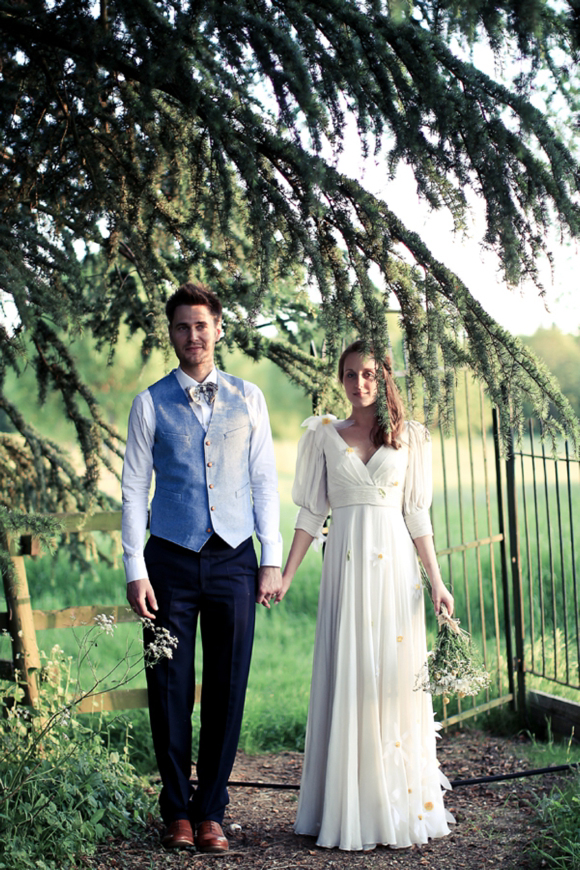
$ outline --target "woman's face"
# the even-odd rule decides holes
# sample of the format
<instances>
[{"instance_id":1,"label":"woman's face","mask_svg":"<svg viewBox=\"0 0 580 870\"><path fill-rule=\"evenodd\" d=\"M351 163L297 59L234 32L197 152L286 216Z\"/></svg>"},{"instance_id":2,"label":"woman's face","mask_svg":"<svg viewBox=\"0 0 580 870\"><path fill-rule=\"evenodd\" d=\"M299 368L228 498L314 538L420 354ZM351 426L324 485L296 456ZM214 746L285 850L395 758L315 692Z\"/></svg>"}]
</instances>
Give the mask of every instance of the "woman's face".
<instances>
[{"instance_id":1,"label":"woman's face","mask_svg":"<svg viewBox=\"0 0 580 870\"><path fill-rule=\"evenodd\" d=\"M374 358L370 357L365 359L356 353L351 353L345 358L344 372L342 381L347 398L354 408L371 406L375 403L377 394L377 378L376 371L377 367Z\"/></svg>"}]
</instances>

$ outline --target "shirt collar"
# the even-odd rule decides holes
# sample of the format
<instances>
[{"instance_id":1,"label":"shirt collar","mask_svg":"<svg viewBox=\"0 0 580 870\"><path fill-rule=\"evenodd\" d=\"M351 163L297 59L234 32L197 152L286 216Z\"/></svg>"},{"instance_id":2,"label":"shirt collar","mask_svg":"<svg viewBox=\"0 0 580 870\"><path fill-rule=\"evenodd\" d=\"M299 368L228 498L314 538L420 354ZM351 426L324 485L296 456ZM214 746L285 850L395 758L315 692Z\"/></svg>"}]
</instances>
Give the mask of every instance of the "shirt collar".
<instances>
[{"instance_id":1,"label":"shirt collar","mask_svg":"<svg viewBox=\"0 0 580 870\"><path fill-rule=\"evenodd\" d=\"M217 373L217 369L215 366L212 370L202 382L197 381L187 374L179 367L173 370L181 387L184 388L191 386L196 386L200 383L217 383L218 379Z\"/></svg>"}]
</instances>

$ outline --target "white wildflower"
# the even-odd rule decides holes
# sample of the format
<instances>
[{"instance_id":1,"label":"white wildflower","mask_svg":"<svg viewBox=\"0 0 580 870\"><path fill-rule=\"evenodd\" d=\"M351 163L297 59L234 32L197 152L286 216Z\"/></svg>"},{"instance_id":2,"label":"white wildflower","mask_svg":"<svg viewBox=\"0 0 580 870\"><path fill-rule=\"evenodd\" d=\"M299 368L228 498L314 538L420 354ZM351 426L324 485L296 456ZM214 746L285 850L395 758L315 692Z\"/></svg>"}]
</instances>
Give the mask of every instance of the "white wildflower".
<instances>
[{"instance_id":1,"label":"white wildflower","mask_svg":"<svg viewBox=\"0 0 580 870\"><path fill-rule=\"evenodd\" d=\"M155 626L149 619L148 621L152 627L151 629L154 635L153 640L147 644L145 651L145 661L148 666L152 666L162 659L173 659L173 650L178 646L178 639L170 633L167 628Z\"/></svg>"},{"instance_id":2,"label":"white wildflower","mask_svg":"<svg viewBox=\"0 0 580 870\"><path fill-rule=\"evenodd\" d=\"M421 689L434 695L443 695L443 704L449 703L449 694L457 694L461 697L478 694L489 686L491 679L472 644L471 636L459 626L459 620L452 618L443 606L438 618L438 633L433 650L428 655L424 666L416 676L415 689ZM426 587L430 589L428 576L423 571L423 577Z\"/></svg>"},{"instance_id":3,"label":"white wildflower","mask_svg":"<svg viewBox=\"0 0 580 870\"><path fill-rule=\"evenodd\" d=\"M114 616L108 616L101 613L94 617L94 620L96 627L103 631L106 634L112 636L114 634L115 624L115 620Z\"/></svg>"}]
</instances>

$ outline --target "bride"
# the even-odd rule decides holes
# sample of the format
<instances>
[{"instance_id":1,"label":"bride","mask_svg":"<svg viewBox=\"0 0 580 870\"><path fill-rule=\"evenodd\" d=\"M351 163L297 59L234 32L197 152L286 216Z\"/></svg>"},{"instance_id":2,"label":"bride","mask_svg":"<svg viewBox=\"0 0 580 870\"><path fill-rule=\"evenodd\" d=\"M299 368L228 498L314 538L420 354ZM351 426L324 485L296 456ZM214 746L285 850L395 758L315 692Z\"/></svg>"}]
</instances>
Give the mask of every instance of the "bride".
<instances>
[{"instance_id":1,"label":"bride","mask_svg":"<svg viewBox=\"0 0 580 870\"><path fill-rule=\"evenodd\" d=\"M301 508L284 574L283 597L313 539L319 535L329 510L333 509L322 571L303 771L295 832L316 837L318 846L367 851L380 844L401 848L449 833L448 822L454 820L443 808L442 790L450 784L439 770L435 749L436 728L430 694L414 690L415 677L427 660L423 595L417 552L429 576L436 614L444 604L452 614L454 600L441 579L434 548L429 512L432 491L430 437L421 423L404 421L402 402L387 361L382 362L384 381L377 379L377 360L364 354L363 341L356 341L344 350L339 363L339 377L352 408L347 420L339 421L331 415L309 418L299 446L293 499ZM384 383L391 427L388 433L376 417L377 384Z\"/></svg>"}]
</instances>

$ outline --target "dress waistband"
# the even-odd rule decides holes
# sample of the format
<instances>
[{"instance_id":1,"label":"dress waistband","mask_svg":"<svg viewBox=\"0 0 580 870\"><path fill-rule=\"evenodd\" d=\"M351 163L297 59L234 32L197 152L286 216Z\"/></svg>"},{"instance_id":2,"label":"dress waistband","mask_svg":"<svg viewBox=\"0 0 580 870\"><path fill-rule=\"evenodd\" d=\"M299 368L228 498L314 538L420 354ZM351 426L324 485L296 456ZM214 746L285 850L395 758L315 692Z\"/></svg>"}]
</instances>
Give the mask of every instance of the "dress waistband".
<instances>
[{"instance_id":1,"label":"dress waistband","mask_svg":"<svg viewBox=\"0 0 580 870\"><path fill-rule=\"evenodd\" d=\"M396 508L401 508L402 498L401 488L393 483L382 487L371 485L347 487L328 492L331 509L359 504L365 504L383 507Z\"/></svg>"}]
</instances>

